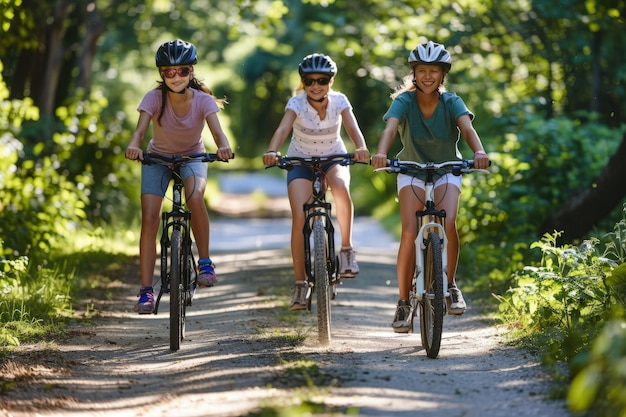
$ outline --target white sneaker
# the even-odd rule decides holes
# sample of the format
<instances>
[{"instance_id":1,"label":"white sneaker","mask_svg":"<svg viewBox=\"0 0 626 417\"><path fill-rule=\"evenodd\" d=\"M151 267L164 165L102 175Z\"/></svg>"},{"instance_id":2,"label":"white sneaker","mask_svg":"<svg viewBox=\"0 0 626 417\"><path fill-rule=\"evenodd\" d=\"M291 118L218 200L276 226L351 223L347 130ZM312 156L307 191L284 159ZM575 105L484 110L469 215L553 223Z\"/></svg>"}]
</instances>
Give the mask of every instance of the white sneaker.
<instances>
[{"instance_id":1,"label":"white sneaker","mask_svg":"<svg viewBox=\"0 0 626 417\"><path fill-rule=\"evenodd\" d=\"M307 310L308 299L310 295L310 287L306 281L302 283L298 282L292 288L292 297L291 301L289 305L289 311Z\"/></svg>"},{"instance_id":2,"label":"white sneaker","mask_svg":"<svg viewBox=\"0 0 626 417\"><path fill-rule=\"evenodd\" d=\"M448 313L452 315L461 315L465 312L466 308L466 304L463 297L462 292L455 286L453 287L449 287L448 290L450 295L448 300L449 304L448 305Z\"/></svg>"},{"instance_id":3,"label":"white sneaker","mask_svg":"<svg viewBox=\"0 0 626 417\"><path fill-rule=\"evenodd\" d=\"M407 333L410 331L411 321L410 323L411 308L409 304L406 300L399 300L394 318L392 325L394 332L399 333Z\"/></svg>"},{"instance_id":4,"label":"white sneaker","mask_svg":"<svg viewBox=\"0 0 626 417\"><path fill-rule=\"evenodd\" d=\"M341 278L353 278L360 272L359 267L356 261L356 253L351 247L346 249L341 249L339 254L340 270L339 274Z\"/></svg>"}]
</instances>

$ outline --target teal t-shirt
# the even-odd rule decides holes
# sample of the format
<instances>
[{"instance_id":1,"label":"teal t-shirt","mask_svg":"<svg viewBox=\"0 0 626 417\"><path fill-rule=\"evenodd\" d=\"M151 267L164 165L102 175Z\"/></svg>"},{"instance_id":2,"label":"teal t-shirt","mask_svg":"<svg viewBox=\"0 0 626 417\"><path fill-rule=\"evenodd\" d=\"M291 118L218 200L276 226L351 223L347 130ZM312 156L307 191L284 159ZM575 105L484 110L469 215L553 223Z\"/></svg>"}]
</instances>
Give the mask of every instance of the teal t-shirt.
<instances>
[{"instance_id":1,"label":"teal t-shirt","mask_svg":"<svg viewBox=\"0 0 626 417\"><path fill-rule=\"evenodd\" d=\"M414 91L408 91L397 95L382 119L396 118L400 120L399 133L403 148L397 155L397 159L414 161L422 163L431 162L438 163L453 160L461 160L462 156L458 148L458 142L460 138L460 132L455 121L461 116L468 114L473 121L474 116L466 106L462 99L452 92L445 92L440 95L438 104L431 118L426 119L420 110Z\"/></svg>"}]
</instances>

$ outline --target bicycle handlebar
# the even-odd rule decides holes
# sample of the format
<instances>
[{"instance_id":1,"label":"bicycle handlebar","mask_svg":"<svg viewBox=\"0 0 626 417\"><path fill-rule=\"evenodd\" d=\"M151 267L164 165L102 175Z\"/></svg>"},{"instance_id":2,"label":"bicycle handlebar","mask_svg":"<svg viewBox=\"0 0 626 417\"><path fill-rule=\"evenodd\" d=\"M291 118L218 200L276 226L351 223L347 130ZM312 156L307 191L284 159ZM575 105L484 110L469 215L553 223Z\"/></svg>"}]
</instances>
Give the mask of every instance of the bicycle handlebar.
<instances>
[{"instance_id":1,"label":"bicycle handlebar","mask_svg":"<svg viewBox=\"0 0 626 417\"><path fill-rule=\"evenodd\" d=\"M299 165L312 166L318 166L327 162L337 162L342 166L352 165L365 162L355 161L353 153L346 153L342 154L335 154L324 156L307 157L283 156L277 153L278 162L274 165L265 168L270 168L273 166L283 169L289 170L295 166Z\"/></svg>"},{"instance_id":2,"label":"bicycle handlebar","mask_svg":"<svg viewBox=\"0 0 626 417\"><path fill-rule=\"evenodd\" d=\"M187 155L177 155L171 156L152 153L144 153L142 163L146 165L161 163L176 165L191 161L211 162L220 161L228 163L229 160L220 159L216 153L199 153Z\"/></svg>"},{"instance_id":3,"label":"bicycle handlebar","mask_svg":"<svg viewBox=\"0 0 626 417\"><path fill-rule=\"evenodd\" d=\"M375 172L382 171L386 171L390 173L395 173L408 174L427 171L443 171L451 173L456 176L473 172L480 172L489 173L489 171L485 169L478 169L474 168L474 160L464 160L448 161L440 163L435 163L431 162L425 163L421 163L413 161L406 161L395 159L390 159L386 167L374 169ZM491 161L489 161L489 166L491 166Z\"/></svg>"}]
</instances>

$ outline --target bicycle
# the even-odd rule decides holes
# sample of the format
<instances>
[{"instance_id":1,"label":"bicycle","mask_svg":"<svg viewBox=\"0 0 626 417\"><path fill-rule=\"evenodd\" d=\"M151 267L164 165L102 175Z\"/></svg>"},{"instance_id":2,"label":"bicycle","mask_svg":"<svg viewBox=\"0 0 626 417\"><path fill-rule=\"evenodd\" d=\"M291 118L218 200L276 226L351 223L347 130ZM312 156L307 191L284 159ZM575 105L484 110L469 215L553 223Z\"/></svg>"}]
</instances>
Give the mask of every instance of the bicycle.
<instances>
[{"instance_id":1,"label":"bicycle","mask_svg":"<svg viewBox=\"0 0 626 417\"><path fill-rule=\"evenodd\" d=\"M421 342L429 358L436 358L440 350L444 317L447 311L447 302L449 298L447 274L447 239L445 233L445 224L446 212L435 207L434 192L435 175L450 173L457 176L473 172L490 172L486 170L473 168L473 160L451 161L440 163L422 163L392 159L387 167L375 169L375 171L387 171L388 173L405 174L415 177L425 173L425 209L416 211L418 231L416 242L416 266L409 296L410 300L410 328L414 329L414 320L419 308Z\"/></svg>"},{"instance_id":2,"label":"bicycle","mask_svg":"<svg viewBox=\"0 0 626 417\"><path fill-rule=\"evenodd\" d=\"M305 223L303 228L304 238L305 264L308 286L315 290L319 344L326 345L331 341L331 315L330 300L335 298L337 293L337 287L340 283L339 268L339 260L336 252L334 238L334 228L331 218L331 205L326 199L327 184L325 172L321 166L329 163L336 162L345 166L357 163L352 153L316 157L290 157L277 154L278 160L275 166L288 171L297 165L309 166L313 170L312 185L312 201L303 205L305 216ZM312 297L308 296L307 301L307 310L311 312Z\"/></svg>"},{"instance_id":3,"label":"bicycle","mask_svg":"<svg viewBox=\"0 0 626 417\"><path fill-rule=\"evenodd\" d=\"M180 171L181 166L191 161L212 162L219 161L228 162L218 158L217 154L207 153L201 153L184 156L168 156L152 153L144 153L142 164L161 164L170 168L173 173L172 200L172 207L170 211L162 213L162 228L160 240L161 260L160 274L161 286L155 304L153 314L157 314L161 297L166 293L170 293L170 351L178 351L185 336L186 318L186 307L191 306L196 286L196 279L198 272L192 248L191 227L191 212L185 208L182 200L183 180Z\"/></svg>"}]
</instances>

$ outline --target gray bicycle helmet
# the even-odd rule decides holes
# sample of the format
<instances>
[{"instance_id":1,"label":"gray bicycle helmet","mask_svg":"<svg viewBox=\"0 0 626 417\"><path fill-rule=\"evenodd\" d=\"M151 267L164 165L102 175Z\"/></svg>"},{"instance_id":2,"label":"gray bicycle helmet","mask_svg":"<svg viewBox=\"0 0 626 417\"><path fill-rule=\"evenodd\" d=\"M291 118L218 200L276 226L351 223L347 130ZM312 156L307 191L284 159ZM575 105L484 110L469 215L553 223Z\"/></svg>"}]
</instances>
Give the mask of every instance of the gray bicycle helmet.
<instances>
[{"instance_id":1,"label":"gray bicycle helmet","mask_svg":"<svg viewBox=\"0 0 626 417\"><path fill-rule=\"evenodd\" d=\"M193 65L197 63L197 54L196 47L192 44L179 39L161 44L156 53L155 59L157 67L188 65Z\"/></svg>"},{"instance_id":2,"label":"gray bicycle helmet","mask_svg":"<svg viewBox=\"0 0 626 417\"><path fill-rule=\"evenodd\" d=\"M409 64L413 69L416 64L435 64L440 65L446 73L451 69L452 61L449 52L445 49L443 45L430 41L425 44L420 44L413 50L411 52L408 59Z\"/></svg>"},{"instance_id":3,"label":"gray bicycle helmet","mask_svg":"<svg viewBox=\"0 0 626 417\"><path fill-rule=\"evenodd\" d=\"M302 77L306 74L318 73L325 74L332 76L335 76L337 72L337 66L335 62L328 56L323 54L316 53L305 56L298 68L300 76Z\"/></svg>"}]
</instances>

